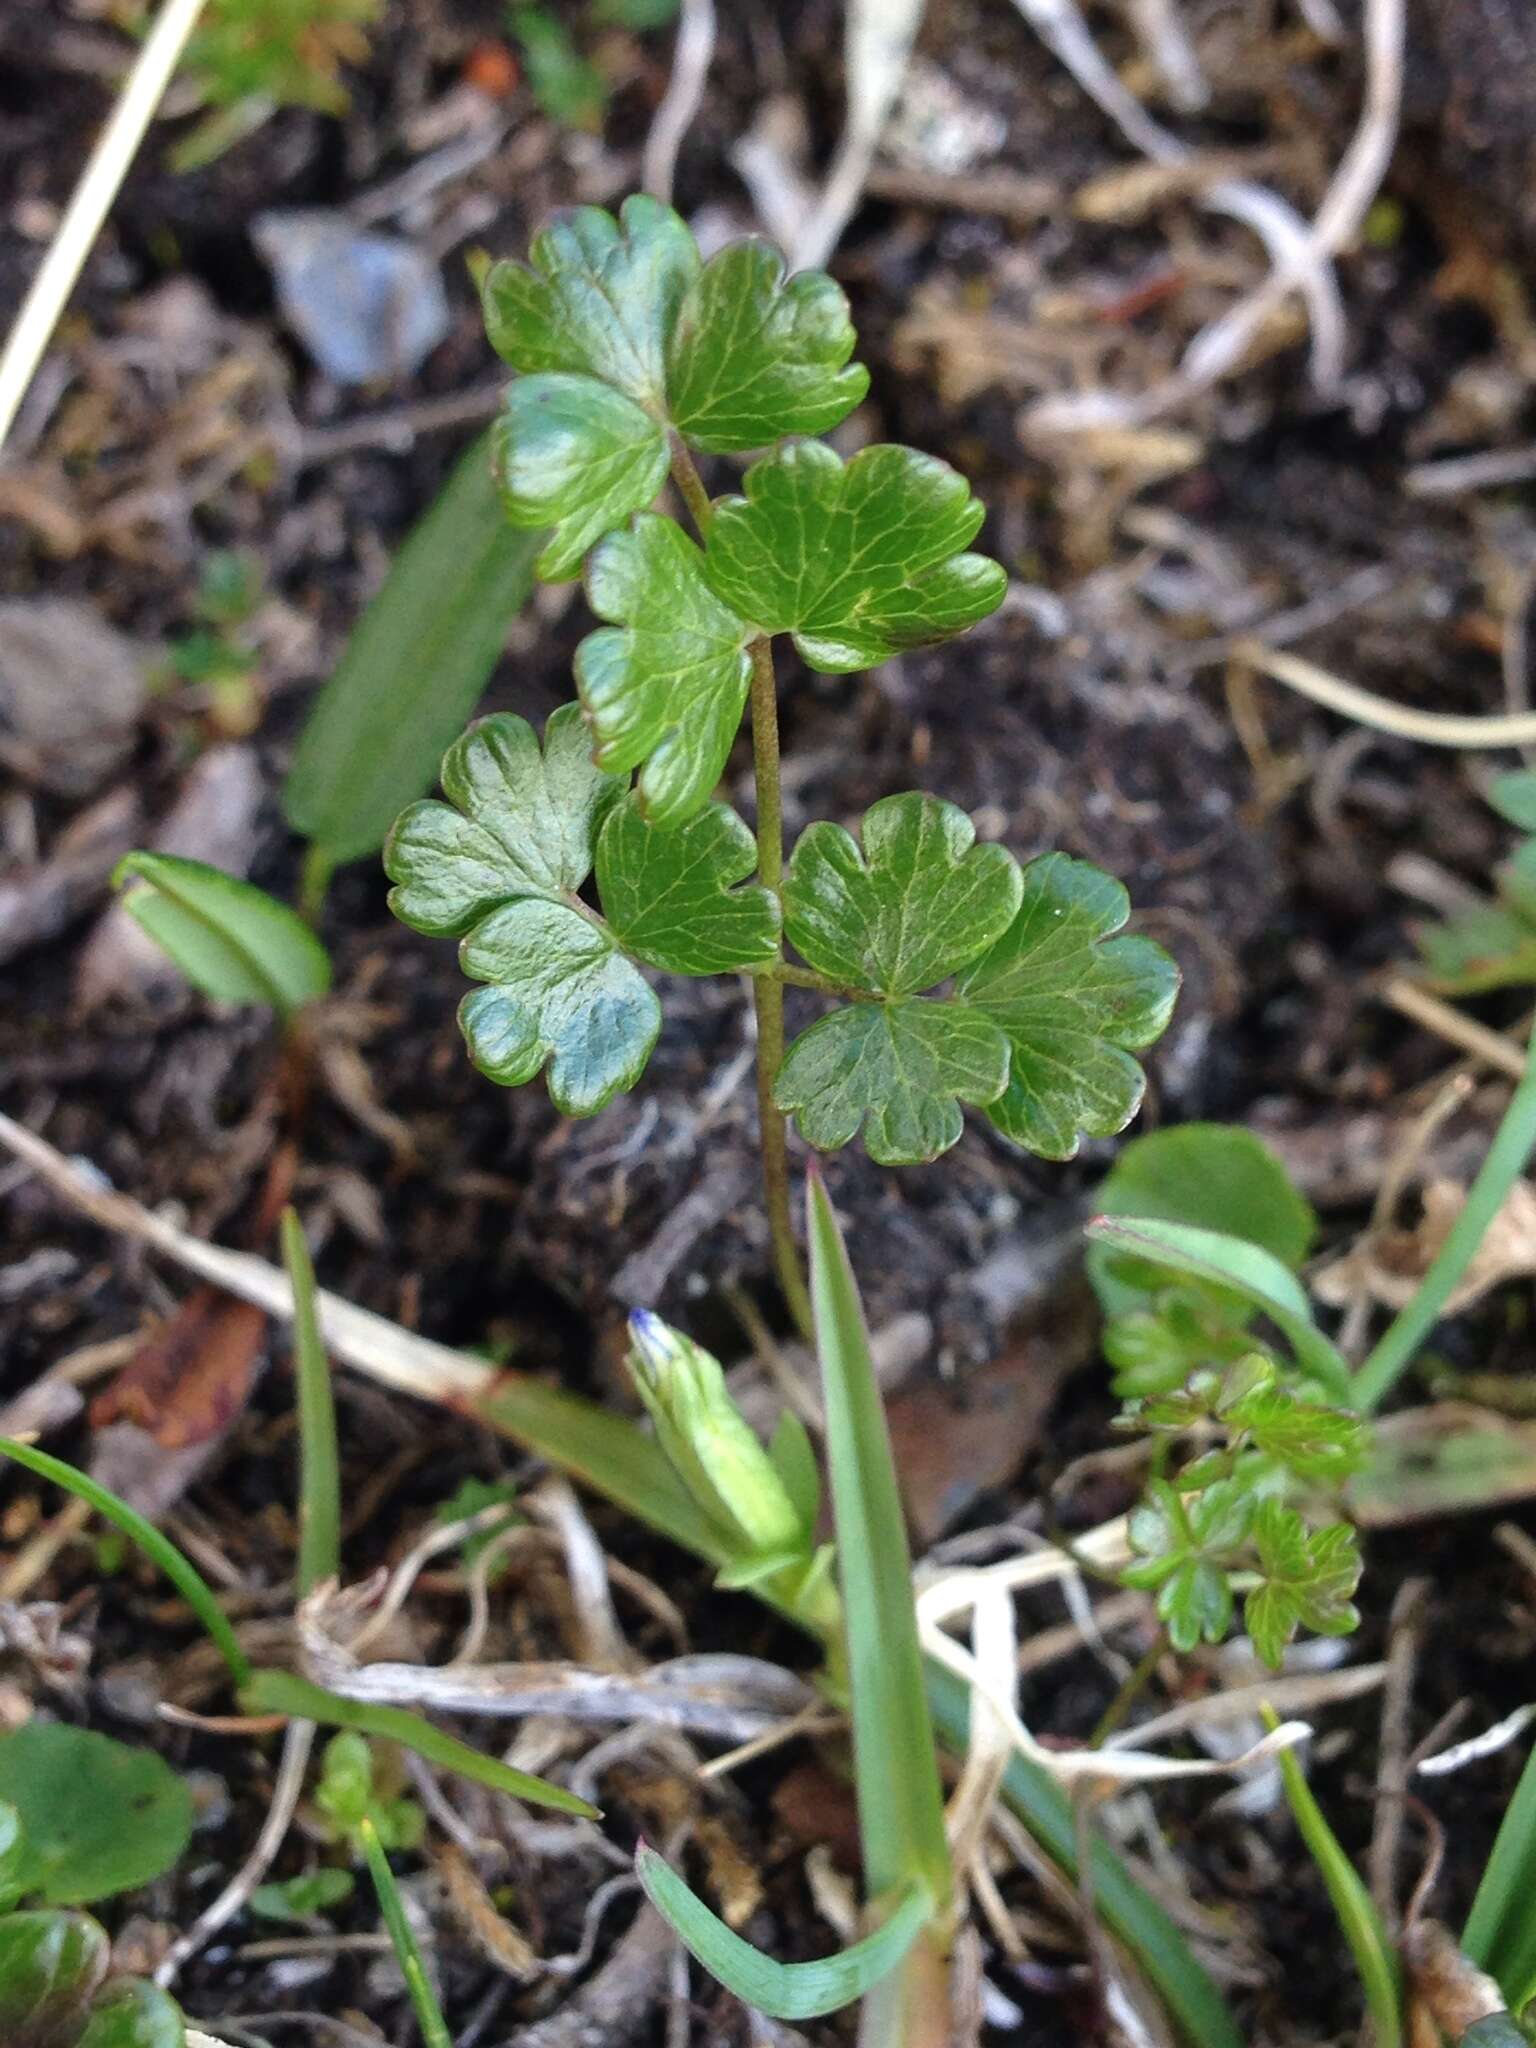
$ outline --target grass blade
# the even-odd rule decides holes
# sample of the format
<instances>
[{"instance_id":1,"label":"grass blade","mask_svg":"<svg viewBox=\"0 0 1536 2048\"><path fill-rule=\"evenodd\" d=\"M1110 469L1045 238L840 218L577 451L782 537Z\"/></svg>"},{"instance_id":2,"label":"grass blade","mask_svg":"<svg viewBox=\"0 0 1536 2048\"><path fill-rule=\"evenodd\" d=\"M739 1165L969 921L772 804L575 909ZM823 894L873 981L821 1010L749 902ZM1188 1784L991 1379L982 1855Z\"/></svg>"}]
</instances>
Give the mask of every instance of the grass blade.
<instances>
[{"instance_id":1,"label":"grass blade","mask_svg":"<svg viewBox=\"0 0 1536 2048\"><path fill-rule=\"evenodd\" d=\"M636 1856L636 1871L647 1896L699 1962L732 1994L773 2019L796 2021L820 2017L854 2003L898 1966L932 1918L932 1899L923 1883L911 1884L892 1913L875 1932L826 1960L786 1965L761 1952L732 1931L655 1851L642 1844Z\"/></svg>"},{"instance_id":2,"label":"grass blade","mask_svg":"<svg viewBox=\"0 0 1536 2048\"><path fill-rule=\"evenodd\" d=\"M1318 1804L1293 1752L1283 1751L1276 1756L1288 1802L1304 1840L1322 1876L1339 1925L1352 1952L1374 2026L1375 2048L1402 2048L1401 1987L1396 1955L1367 1891ZM1278 1725L1278 1717L1266 1709L1265 1720L1271 1731Z\"/></svg>"},{"instance_id":3,"label":"grass blade","mask_svg":"<svg viewBox=\"0 0 1536 2048\"><path fill-rule=\"evenodd\" d=\"M1536 1925L1531 1906L1536 1894L1536 1752L1531 1751L1513 1797L1502 1819L1476 1893L1460 1945L1469 1958L1496 1979L1512 2007L1536 1977Z\"/></svg>"},{"instance_id":4,"label":"grass blade","mask_svg":"<svg viewBox=\"0 0 1536 2048\"><path fill-rule=\"evenodd\" d=\"M521 1800L585 1818L599 1818L598 1810L564 1789L516 1769L461 1742L409 1710L348 1699L296 1675L274 1670L257 1670L241 1690L246 1711L255 1714L280 1714L399 1743L430 1762Z\"/></svg>"},{"instance_id":5,"label":"grass blade","mask_svg":"<svg viewBox=\"0 0 1536 2048\"><path fill-rule=\"evenodd\" d=\"M291 826L313 842L322 871L379 849L399 812L430 788L444 752L468 721L506 641L507 630L533 587L533 564L545 536L515 531L507 523L492 475L489 435L474 442L398 551L385 581L360 618L333 673L311 709L282 796Z\"/></svg>"},{"instance_id":6,"label":"grass blade","mask_svg":"<svg viewBox=\"0 0 1536 2048\"><path fill-rule=\"evenodd\" d=\"M300 1539L297 1572L298 1595L304 1599L319 1585L340 1576L340 1490L337 1430L328 1359L321 1341L317 1315L315 1274L300 1221L290 1206L281 1218L282 1249L295 1300L293 1334L300 1440Z\"/></svg>"},{"instance_id":7,"label":"grass blade","mask_svg":"<svg viewBox=\"0 0 1536 2048\"><path fill-rule=\"evenodd\" d=\"M247 1684L253 1670L211 1588L188 1558L166 1537L125 1502L81 1470L43 1451L0 1437L0 1453L81 1498L128 1537L166 1574L195 1613L224 1659L238 1687Z\"/></svg>"},{"instance_id":8,"label":"grass blade","mask_svg":"<svg viewBox=\"0 0 1536 2048\"><path fill-rule=\"evenodd\" d=\"M827 1451L847 1638L857 1793L867 1889L876 1900L920 1879L940 1914L948 1906L953 1884L932 1724L929 1716L911 1583L911 1566L889 1435L857 1288L835 1215L819 1174L809 1179L808 1210L812 1302L825 1399Z\"/></svg>"},{"instance_id":9,"label":"grass blade","mask_svg":"<svg viewBox=\"0 0 1536 2048\"><path fill-rule=\"evenodd\" d=\"M1536 1146L1536 1033L1534 1029L1527 1050L1525 1069L1462 1208L1413 1297L1391 1323L1353 1377L1352 1404L1364 1412L1371 1412L1393 1387L1442 1313L1448 1300Z\"/></svg>"},{"instance_id":10,"label":"grass blade","mask_svg":"<svg viewBox=\"0 0 1536 2048\"><path fill-rule=\"evenodd\" d=\"M452 2039L434 1993L422 1955L374 1823L365 1817L359 1824L356 1833L365 1855L386 1927L418 2018L425 2048L453 2048Z\"/></svg>"}]
</instances>

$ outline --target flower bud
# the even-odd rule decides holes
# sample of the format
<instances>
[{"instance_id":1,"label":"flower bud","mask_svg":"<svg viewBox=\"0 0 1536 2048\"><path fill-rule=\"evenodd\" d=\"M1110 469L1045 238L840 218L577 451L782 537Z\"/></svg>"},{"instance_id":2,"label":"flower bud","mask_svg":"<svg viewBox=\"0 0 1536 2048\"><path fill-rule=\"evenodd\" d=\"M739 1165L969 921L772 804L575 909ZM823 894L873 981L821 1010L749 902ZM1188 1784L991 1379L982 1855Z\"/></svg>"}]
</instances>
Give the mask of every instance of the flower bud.
<instances>
[{"instance_id":1,"label":"flower bud","mask_svg":"<svg viewBox=\"0 0 1536 2048\"><path fill-rule=\"evenodd\" d=\"M732 1401L720 1365L712 1356L650 1311L638 1310L630 1316L630 1371L667 1457L701 1509L730 1548L734 1561L781 1558L786 1562L808 1551L809 1536L769 1455Z\"/></svg>"}]
</instances>

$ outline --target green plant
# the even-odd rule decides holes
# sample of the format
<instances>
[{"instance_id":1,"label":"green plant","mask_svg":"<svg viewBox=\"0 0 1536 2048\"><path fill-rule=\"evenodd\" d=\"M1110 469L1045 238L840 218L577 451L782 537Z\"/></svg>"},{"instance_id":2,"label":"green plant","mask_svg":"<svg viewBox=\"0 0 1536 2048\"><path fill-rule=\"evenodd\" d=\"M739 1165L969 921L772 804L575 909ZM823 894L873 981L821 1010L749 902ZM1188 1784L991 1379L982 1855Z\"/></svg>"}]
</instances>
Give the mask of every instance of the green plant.
<instances>
[{"instance_id":1,"label":"green plant","mask_svg":"<svg viewBox=\"0 0 1536 2048\"><path fill-rule=\"evenodd\" d=\"M1536 983L1536 836L1526 836L1494 874L1495 896L1415 931L1427 982L1444 994L1472 994ZM1499 816L1528 835L1536 835L1536 773L1519 769L1494 778L1486 799Z\"/></svg>"},{"instance_id":2,"label":"green plant","mask_svg":"<svg viewBox=\"0 0 1536 2048\"><path fill-rule=\"evenodd\" d=\"M784 860L773 637L785 634L811 669L846 674L958 633L996 609L1006 583L999 566L969 551L984 516L962 476L909 448L869 446L847 462L815 439L856 405L867 387L841 291L822 274L788 277L777 250L745 241L704 262L677 214L636 197L618 219L585 207L535 237L530 268L499 262L480 279L490 338L517 374L492 439L504 507L513 525L543 533L536 573L564 581L582 570L599 619L575 660L580 703L554 712L541 735L510 714L474 726L444 757L443 795L404 812L384 849L395 914L423 933L458 937L471 990L459 1012L471 1058L491 1079L514 1086L543 1074L558 1110L590 1116L640 1079L662 1024L647 972L749 975L755 997L761 1144L775 1265L791 1312L816 1334L825 1387L840 1584L813 1536L819 1488L805 1432L787 1421L766 1452L735 1415L714 1360L651 1316L636 1319L633 1369L671 1475L660 1491L626 1444L572 1458L713 1559L724 1583L751 1587L822 1637L851 1708L874 1932L829 1964L784 1967L746 1948L648 1851L641 1881L721 1981L783 2016L805 2016L864 1993L864 2039L895 2046L947 2039L946 1967L952 1886L895 1481L853 1284L824 1192L811 1191L812 1290L805 1287L791 1218L786 1116L817 1150L863 1141L880 1164L927 1162L956 1143L969 1104L1021 1147L1060 1160L1130 1120L1144 1085L1133 1054L1161 1032L1177 986L1172 961L1147 939L1119 936L1130 909L1120 885L1086 863L1048 854L1023 866L943 799L914 791L875 803L857 832L813 823ZM757 803L755 833L714 794L749 709ZM711 501L692 457L763 449L734 497ZM786 1046L785 988L808 989L830 1007ZM695 534L649 508L669 473Z\"/></svg>"},{"instance_id":3,"label":"green plant","mask_svg":"<svg viewBox=\"0 0 1536 2048\"><path fill-rule=\"evenodd\" d=\"M126 854L113 874L124 907L205 995L218 1002L270 1006L289 1026L304 1005L326 994L331 982L331 963L323 944L301 918L260 888L201 862L166 854L139 851Z\"/></svg>"},{"instance_id":4,"label":"green plant","mask_svg":"<svg viewBox=\"0 0 1536 2048\"><path fill-rule=\"evenodd\" d=\"M198 623L169 642L166 666L169 678L205 690L215 726L236 737L249 734L259 721L259 707L252 680L259 660L247 629L262 599L262 573L256 558L237 550L215 550L202 561L194 610Z\"/></svg>"},{"instance_id":5,"label":"green plant","mask_svg":"<svg viewBox=\"0 0 1536 2048\"><path fill-rule=\"evenodd\" d=\"M348 103L342 68L367 59L368 30L381 17L384 0L209 0L202 21L187 50L185 68L207 112L171 154L173 168L186 172L204 165L261 125L280 106L297 106L328 114L344 113Z\"/></svg>"},{"instance_id":6,"label":"green plant","mask_svg":"<svg viewBox=\"0 0 1536 2048\"><path fill-rule=\"evenodd\" d=\"M98 1921L78 1908L149 1883L179 1861L192 1829L192 1802L186 1787L158 1756L74 1727L33 1721L0 1739L0 2036L10 2048L181 2048L186 2033L176 2003L149 1982L110 1975L110 1943Z\"/></svg>"}]
</instances>

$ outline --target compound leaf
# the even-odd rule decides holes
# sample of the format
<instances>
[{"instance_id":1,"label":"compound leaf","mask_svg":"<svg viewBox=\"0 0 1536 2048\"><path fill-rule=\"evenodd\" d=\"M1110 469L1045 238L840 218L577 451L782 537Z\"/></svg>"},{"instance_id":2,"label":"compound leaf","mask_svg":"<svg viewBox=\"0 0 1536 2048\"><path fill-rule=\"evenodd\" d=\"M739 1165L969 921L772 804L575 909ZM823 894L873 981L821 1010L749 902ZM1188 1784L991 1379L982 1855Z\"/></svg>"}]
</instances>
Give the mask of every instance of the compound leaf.
<instances>
[{"instance_id":1,"label":"compound leaf","mask_svg":"<svg viewBox=\"0 0 1536 2048\"><path fill-rule=\"evenodd\" d=\"M1113 937L1129 916L1129 900L1121 884L1091 865L1056 852L1029 862L1022 871L1022 903L1012 924L986 953L958 975L956 996L1004 1030L1012 1049L1008 1088L988 1110L995 1125L1013 1141L1045 1158L1068 1159L1076 1155L1081 1135L1110 1136L1124 1127L1141 1103L1145 1079L1130 1050L1148 1046L1165 1027L1178 988L1178 969L1163 949L1142 936Z\"/></svg>"},{"instance_id":2,"label":"compound leaf","mask_svg":"<svg viewBox=\"0 0 1536 2048\"><path fill-rule=\"evenodd\" d=\"M605 914L620 945L630 956L667 971L695 975L727 972L768 962L778 950L780 920L777 898L762 886L732 887L756 869L757 854L754 837L738 815L724 804L712 804L674 831L647 822L633 794L611 811L597 845L597 879Z\"/></svg>"},{"instance_id":3,"label":"compound leaf","mask_svg":"<svg viewBox=\"0 0 1536 2048\"><path fill-rule=\"evenodd\" d=\"M1000 1029L956 1003L908 997L885 1003L865 1003L840 1008L806 1029L789 1049L776 1081L775 1099L795 1120L807 1143L826 1151L849 1143L862 1127L870 1158L884 1165L913 1164L933 1160L956 1143L962 1131L960 1103L987 1104L1007 1085L1008 1046Z\"/></svg>"},{"instance_id":4,"label":"compound leaf","mask_svg":"<svg viewBox=\"0 0 1536 2048\"><path fill-rule=\"evenodd\" d=\"M200 861L162 853L136 851L125 855L114 873L114 885L124 887L123 906L201 992L216 1002L269 1005L285 1017L327 992L331 980L331 964L323 944L299 915L253 884Z\"/></svg>"},{"instance_id":5,"label":"compound leaf","mask_svg":"<svg viewBox=\"0 0 1536 2048\"><path fill-rule=\"evenodd\" d=\"M1022 883L1018 863L1001 845L976 845L973 824L957 806L918 792L882 799L865 813L861 827L862 848L846 830L831 823L814 823L800 837L789 865L784 892L786 935L812 967L836 981L883 996L910 995L933 986L974 959L1011 926L1021 901Z\"/></svg>"},{"instance_id":6,"label":"compound leaf","mask_svg":"<svg viewBox=\"0 0 1536 2048\"><path fill-rule=\"evenodd\" d=\"M584 638L576 655L576 677L601 766L617 772L642 766L637 789L646 815L658 826L681 825L705 804L718 783L740 724L750 678L749 629L714 596L703 579L701 553L672 521L641 512L628 531L611 534L595 551L588 571L588 594L593 610L611 625Z\"/></svg>"},{"instance_id":7,"label":"compound leaf","mask_svg":"<svg viewBox=\"0 0 1536 2048\"><path fill-rule=\"evenodd\" d=\"M1250 1531L1254 1512L1252 1497L1239 1480L1218 1481L1188 1500L1164 1479L1150 1481L1145 1498L1129 1517L1128 1536L1136 1561L1120 1573L1124 1583L1157 1593L1157 1610L1175 1648L1187 1654L1202 1640L1219 1642L1230 1624L1233 1608L1228 1570L1236 1561Z\"/></svg>"},{"instance_id":8,"label":"compound leaf","mask_svg":"<svg viewBox=\"0 0 1536 2048\"><path fill-rule=\"evenodd\" d=\"M431 935L458 935L500 904L519 898L560 899L579 889L591 870L594 840L603 813L624 790L624 781L593 766L579 706L556 709L547 722L542 751L531 725L512 714L497 714L478 723L450 748L441 768L447 803L424 799L402 813L387 841L383 863L394 884L389 907L404 923Z\"/></svg>"},{"instance_id":9,"label":"compound leaf","mask_svg":"<svg viewBox=\"0 0 1536 2048\"><path fill-rule=\"evenodd\" d=\"M508 388L504 408L492 431L493 453L505 514L516 527L555 530L536 562L537 575L550 582L576 577L584 556L593 544L654 498L667 473L669 457L664 427L634 400L591 377L553 374L517 378Z\"/></svg>"},{"instance_id":10,"label":"compound leaf","mask_svg":"<svg viewBox=\"0 0 1536 2048\"><path fill-rule=\"evenodd\" d=\"M717 504L706 551L705 573L716 594L739 615L768 633L791 632L801 655L814 670L836 673L868 668L902 650L948 638L989 614L1003 599L1007 578L998 563L964 551L985 516L963 476L936 459L893 444L865 448L845 466L833 451L816 441L789 445L753 465L744 478L745 494Z\"/></svg>"},{"instance_id":11,"label":"compound leaf","mask_svg":"<svg viewBox=\"0 0 1536 2048\"><path fill-rule=\"evenodd\" d=\"M21 1890L59 1906L82 1905L148 1884L176 1863L191 1836L192 1798L183 1780L153 1751L126 1745L100 1734L59 1723L31 1721L0 1739L0 1797L19 1813L24 1848L19 1877Z\"/></svg>"},{"instance_id":12,"label":"compound leaf","mask_svg":"<svg viewBox=\"0 0 1536 2048\"><path fill-rule=\"evenodd\" d=\"M461 948L461 965L469 978L493 985L469 993L460 1006L459 1021L474 1065L502 1086L531 1081L546 1065L550 1098L563 1115L591 1116L640 1078L660 1030L660 1008L653 991L603 928L571 905L527 898L502 905L474 929Z\"/></svg>"},{"instance_id":13,"label":"compound leaf","mask_svg":"<svg viewBox=\"0 0 1536 2048\"><path fill-rule=\"evenodd\" d=\"M491 345L519 372L583 373L659 413L665 401L666 345L685 293L698 275L701 261L691 232L674 210L646 195L626 198L618 221L602 209L586 205L558 217L533 238L528 267L507 260L491 265L482 283L482 298Z\"/></svg>"},{"instance_id":14,"label":"compound leaf","mask_svg":"<svg viewBox=\"0 0 1536 2048\"><path fill-rule=\"evenodd\" d=\"M787 279L785 258L774 245L755 238L730 244L708 262L682 301L666 354L671 420L694 445L717 453L764 447L785 434L821 434L831 429L866 395L870 377L863 365L848 362L857 341L843 292L825 273L804 272Z\"/></svg>"}]
</instances>

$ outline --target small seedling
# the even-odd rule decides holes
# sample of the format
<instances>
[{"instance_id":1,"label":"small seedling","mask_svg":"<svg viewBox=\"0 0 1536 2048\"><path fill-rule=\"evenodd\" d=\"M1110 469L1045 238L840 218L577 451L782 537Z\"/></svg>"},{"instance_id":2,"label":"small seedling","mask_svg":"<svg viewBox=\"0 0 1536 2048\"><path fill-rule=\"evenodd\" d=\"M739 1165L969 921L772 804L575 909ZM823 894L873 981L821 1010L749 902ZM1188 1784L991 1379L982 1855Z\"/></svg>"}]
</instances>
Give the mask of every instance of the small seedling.
<instances>
[{"instance_id":1,"label":"small seedling","mask_svg":"<svg viewBox=\"0 0 1536 2048\"><path fill-rule=\"evenodd\" d=\"M330 1867L321 1867L301 1875L262 1884L252 1894L249 1908L255 1917L274 1923L304 1925L318 1921L326 1912L349 1901L355 1887L355 1880L350 1872Z\"/></svg>"},{"instance_id":2,"label":"small seedling","mask_svg":"<svg viewBox=\"0 0 1536 2048\"><path fill-rule=\"evenodd\" d=\"M175 2001L150 1983L110 1975L110 1942L97 1920L78 1908L152 1882L179 1861L192 1831L192 1802L186 1786L157 1755L75 1727L33 1721L0 1740L0 2038L11 2048L181 2048L186 2033Z\"/></svg>"},{"instance_id":3,"label":"small seedling","mask_svg":"<svg viewBox=\"0 0 1536 2048\"><path fill-rule=\"evenodd\" d=\"M1487 793L1489 803L1501 818L1527 835L1494 874L1495 897L1462 910L1438 923L1420 927L1416 934L1428 984L1443 994L1473 995L1501 988L1536 985L1536 773L1520 769L1496 777Z\"/></svg>"},{"instance_id":4,"label":"small seedling","mask_svg":"<svg viewBox=\"0 0 1536 2048\"><path fill-rule=\"evenodd\" d=\"M323 944L301 918L257 886L201 862L163 853L135 852L124 856L113 877L124 907L201 992L216 1002L269 1006L290 1026L301 1009L329 991L331 964Z\"/></svg>"},{"instance_id":5,"label":"small seedling","mask_svg":"<svg viewBox=\"0 0 1536 2048\"><path fill-rule=\"evenodd\" d=\"M202 564L195 607L197 626L170 641L167 664L171 678L204 691L212 721L219 731L231 737L246 737L259 724L260 706L253 680L259 659L247 629L260 603L262 592L261 568L253 557L236 550L217 550Z\"/></svg>"}]
</instances>

